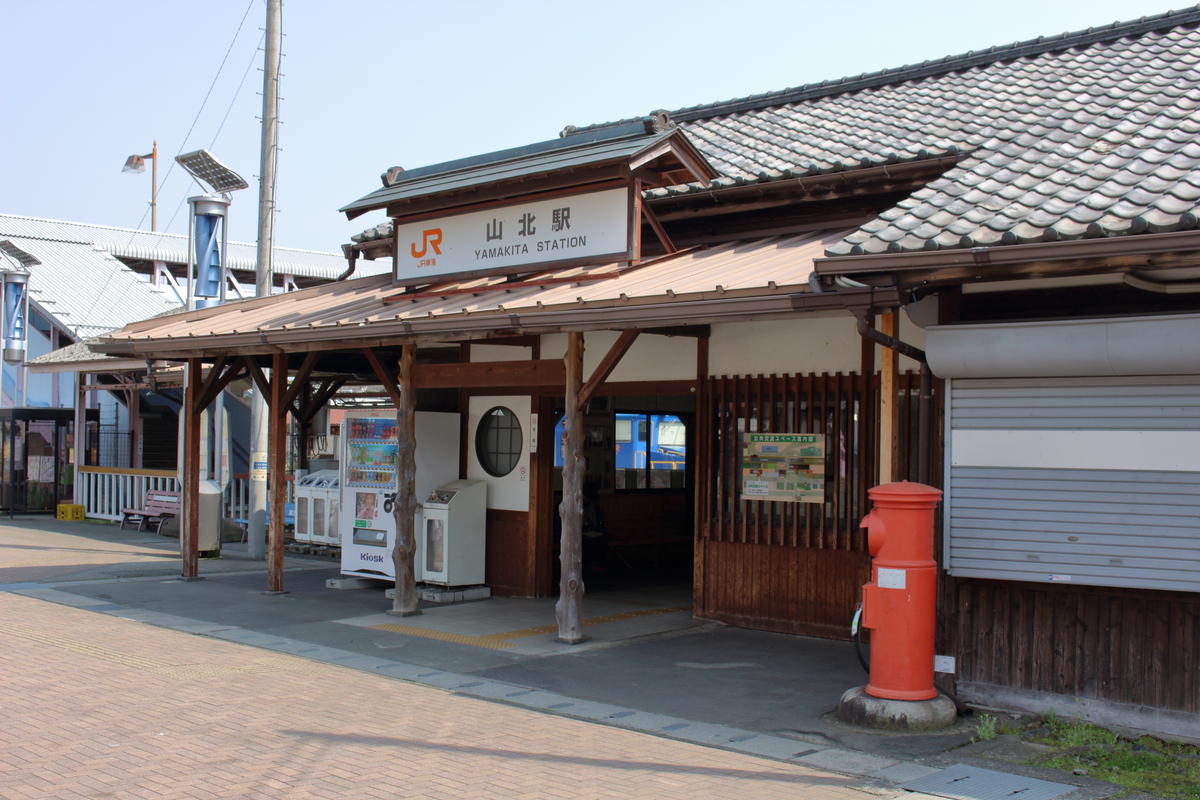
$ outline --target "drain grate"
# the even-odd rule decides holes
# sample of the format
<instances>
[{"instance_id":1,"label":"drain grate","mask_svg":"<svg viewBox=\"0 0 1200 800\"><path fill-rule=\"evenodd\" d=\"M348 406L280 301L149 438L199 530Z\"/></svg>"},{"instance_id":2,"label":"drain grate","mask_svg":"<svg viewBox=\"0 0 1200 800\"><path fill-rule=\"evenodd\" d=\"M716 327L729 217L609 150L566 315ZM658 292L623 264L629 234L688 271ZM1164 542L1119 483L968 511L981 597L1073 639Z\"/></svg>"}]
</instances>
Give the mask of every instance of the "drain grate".
<instances>
[{"instance_id":1,"label":"drain grate","mask_svg":"<svg viewBox=\"0 0 1200 800\"><path fill-rule=\"evenodd\" d=\"M905 790L961 800L1049 800L1072 791L1078 787L960 764L956 764L948 768L902 785Z\"/></svg>"}]
</instances>

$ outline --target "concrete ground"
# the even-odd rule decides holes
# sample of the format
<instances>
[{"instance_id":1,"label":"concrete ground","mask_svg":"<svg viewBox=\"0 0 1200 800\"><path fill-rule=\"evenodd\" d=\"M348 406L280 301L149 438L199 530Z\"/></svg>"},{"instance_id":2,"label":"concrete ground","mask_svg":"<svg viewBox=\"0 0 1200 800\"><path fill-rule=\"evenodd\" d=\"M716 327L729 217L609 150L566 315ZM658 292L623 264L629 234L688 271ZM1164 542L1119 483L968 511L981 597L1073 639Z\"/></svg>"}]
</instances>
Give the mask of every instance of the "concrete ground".
<instances>
[{"instance_id":1,"label":"concrete ground","mask_svg":"<svg viewBox=\"0 0 1200 800\"><path fill-rule=\"evenodd\" d=\"M585 601L587 643L570 647L554 641L553 600L496 599L451 605L426 605L421 616L401 618L388 615L383 583L350 590L328 590L324 581L339 574L335 561L290 555L285 561L287 595L265 595L265 566L245 557L244 546L225 544L222 558L201 561L202 581L181 582L175 541L95 522L69 523L34 518L0 524L0 600L5 601L4 619L18 619L18 628L0 628L0 637L16 637L22 646L58 646L78 655L91 652L105 640L93 632L117 623L133 649L175 653L179 631L202 635L182 641L233 647L242 659L295 658L282 673L320 672L321 680L290 685L286 693L255 672L255 696L274 697L254 724L272 725L269 714L282 708L324 706L341 731L311 736L328 747L376 748L392 742L374 723L359 725L361 713L347 710L343 695L379 697L378 680L400 693L449 690L480 721L497 712L531 714L546 725L592 725L585 733L549 733L536 744L548 765L555 736L639 735L681 747L715 746L725 751L719 757L773 758L771 779L732 792L732 796L772 796L786 784L792 797L800 780L806 796L829 797L879 792L958 760L946 750L968 742L974 730L968 720L941 734L905 735L871 733L843 726L828 717L843 690L866 680L849 644L738 629L693 620L687 586L671 586L591 593ZM443 734L462 725L432 711L438 704L420 695L433 729ZM422 751L490 759L492 751L444 745ZM243 671L216 672L209 686L242 689ZM63 625L88 634L82 640L45 638L39 631ZM170 660L135 667L157 674L183 668ZM714 780L716 772L686 772L681 786ZM1102 797L1112 792L1094 787L1072 793L1071 798ZM273 743L279 764L287 760L286 738ZM393 743L411 749L421 737L411 732ZM219 649L204 656L224 665L230 656ZM681 758L709 764L703 748ZM574 766L609 770L587 758ZM374 720L382 712L371 699L367 716ZM822 771L785 773L782 765ZM524 759L516 773L536 773ZM477 796L522 796L489 791Z\"/></svg>"}]
</instances>

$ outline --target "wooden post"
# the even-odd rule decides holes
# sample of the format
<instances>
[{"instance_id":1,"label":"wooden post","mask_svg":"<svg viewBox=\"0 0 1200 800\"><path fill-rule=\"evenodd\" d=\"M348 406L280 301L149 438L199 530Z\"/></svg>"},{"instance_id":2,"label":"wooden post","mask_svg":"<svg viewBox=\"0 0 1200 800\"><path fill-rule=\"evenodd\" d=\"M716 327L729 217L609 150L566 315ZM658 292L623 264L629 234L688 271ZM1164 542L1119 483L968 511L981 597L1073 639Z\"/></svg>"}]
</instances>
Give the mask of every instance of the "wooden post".
<instances>
[{"instance_id":1,"label":"wooden post","mask_svg":"<svg viewBox=\"0 0 1200 800\"><path fill-rule=\"evenodd\" d=\"M288 372L286 353L273 353L268 412L268 474L269 478L268 497L269 519L267 550L267 594L284 594L284 557L285 507L287 492L286 456L288 407L286 401Z\"/></svg>"},{"instance_id":2,"label":"wooden post","mask_svg":"<svg viewBox=\"0 0 1200 800\"><path fill-rule=\"evenodd\" d=\"M562 481L563 485L562 498L559 509L561 520L560 560L561 566L559 599L556 604L556 615L559 641L571 644L583 641L581 610L584 587L582 576L582 487L584 472L584 458L582 452L583 412L578 403L582 382L584 342L582 333L572 332L568 334L568 348L564 358L566 375Z\"/></svg>"},{"instance_id":3,"label":"wooden post","mask_svg":"<svg viewBox=\"0 0 1200 800\"><path fill-rule=\"evenodd\" d=\"M198 575L199 489L200 461L200 426L201 410L197 404L198 393L201 386L201 362L197 357L187 360L185 394L182 412L185 416L185 451L183 475L183 519L180 528L180 541L182 561L181 575L186 580L196 579Z\"/></svg>"},{"instance_id":4,"label":"wooden post","mask_svg":"<svg viewBox=\"0 0 1200 800\"><path fill-rule=\"evenodd\" d=\"M860 461L859 472L860 476L858 498L859 507L865 512L868 507L868 497L867 490L873 486L877 463L874 457L875 445L875 420L877 416L874 387L875 361L876 344L864 335L861 339L860 370L862 377L862 395L860 401L859 427Z\"/></svg>"},{"instance_id":5,"label":"wooden post","mask_svg":"<svg viewBox=\"0 0 1200 800\"><path fill-rule=\"evenodd\" d=\"M395 589L393 607L389 613L401 616L420 614L415 578L416 531L414 518L417 501L415 487L416 468L415 411L415 393L413 375L416 344L402 344L398 384L400 400L397 410L398 448L398 484L394 512L396 535L392 555L395 574Z\"/></svg>"},{"instance_id":6,"label":"wooden post","mask_svg":"<svg viewBox=\"0 0 1200 800\"><path fill-rule=\"evenodd\" d=\"M129 417L130 439L130 467L137 469L142 468L143 426L140 411L140 388L131 388L128 393L128 402L127 406Z\"/></svg>"},{"instance_id":7,"label":"wooden post","mask_svg":"<svg viewBox=\"0 0 1200 800\"><path fill-rule=\"evenodd\" d=\"M881 378L880 389L879 484L886 484L896 480L896 454L899 430L897 394L898 384L898 352L890 348L883 348L881 363ZM892 337L898 337L898 312L893 311L880 314L879 332Z\"/></svg>"},{"instance_id":8,"label":"wooden post","mask_svg":"<svg viewBox=\"0 0 1200 800\"><path fill-rule=\"evenodd\" d=\"M693 446L688 454L693 470L688 483L692 487L694 504L693 517L693 597L694 613L703 613L706 609L705 581L706 571L706 548L707 540L704 534L708 514L711 461L709 450L710 433L708 419L710 398L708 394L709 376L709 335L697 337L695 408L692 439Z\"/></svg>"}]
</instances>

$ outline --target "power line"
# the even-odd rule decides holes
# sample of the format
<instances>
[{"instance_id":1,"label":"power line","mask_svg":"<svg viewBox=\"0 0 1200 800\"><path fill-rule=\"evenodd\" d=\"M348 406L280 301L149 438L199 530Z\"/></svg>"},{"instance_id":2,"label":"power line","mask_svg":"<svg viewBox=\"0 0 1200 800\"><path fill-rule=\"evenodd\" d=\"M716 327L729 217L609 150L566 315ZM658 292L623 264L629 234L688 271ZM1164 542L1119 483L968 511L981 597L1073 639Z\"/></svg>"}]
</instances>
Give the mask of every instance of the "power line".
<instances>
[{"instance_id":1,"label":"power line","mask_svg":"<svg viewBox=\"0 0 1200 800\"><path fill-rule=\"evenodd\" d=\"M245 11L221 61L217 71L184 137L177 153L182 152L197 124L211 95L238 38L251 9L257 0L250 0ZM168 180L173 171L176 163L173 158L160 184L160 188ZM139 229L145 218L145 213L139 223ZM128 243L133 241L132 235Z\"/></svg>"}]
</instances>

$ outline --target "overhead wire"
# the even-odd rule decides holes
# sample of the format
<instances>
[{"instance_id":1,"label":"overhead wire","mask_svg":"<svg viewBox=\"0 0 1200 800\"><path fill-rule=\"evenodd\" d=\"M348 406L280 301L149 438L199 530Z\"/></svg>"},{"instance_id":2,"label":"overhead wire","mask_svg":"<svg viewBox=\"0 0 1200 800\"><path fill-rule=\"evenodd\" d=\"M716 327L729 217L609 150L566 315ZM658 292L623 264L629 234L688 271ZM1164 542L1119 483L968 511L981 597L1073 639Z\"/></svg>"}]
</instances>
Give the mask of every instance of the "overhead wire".
<instances>
[{"instance_id":1,"label":"overhead wire","mask_svg":"<svg viewBox=\"0 0 1200 800\"><path fill-rule=\"evenodd\" d=\"M249 74L257 60L258 54L262 49L265 38L265 31L260 38L256 47L252 52L248 63L230 101L219 125L210 142L210 149L214 146L237 100ZM187 193L185 192L173 212L166 226L169 229L182 209L187 199Z\"/></svg>"},{"instance_id":2,"label":"overhead wire","mask_svg":"<svg viewBox=\"0 0 1200 800\"><path fill-rule=\"evenodd\" d=\"M244 26L250 11L258 0L249 0L246 9L232 38L201 104L192 121L180 147L179 152L183 150L208 102ZM95 308L100 302L118 271L114 270L109 275L82 319L90 319ZM126 245L131 245L144 223L150 209L147 207ZM167 171L159 185L159 188L166 183L177 162L172 159ZM184 198L177 207L166 227L169 228L186 199L186 191ZM248 68L235 92L235 100L240 91L249 70ZM225 121L223 117L221 125L223 127ZM229 113L227 109L225 116L227 118Z\"/></svg>"},{"instance_id":3,"label":"overhead wire","mask_svg":"<svg viewBox=\"0 0 1200 800\"><path fill-rule=\"evenodd\" d=\"M249 0L245 11L201 103L180 145L178 152L183 152L209 100L243 28L250 11L257 0ZM160 187L166 183L174 169L176 163L173 158L160 184ZM146 217L144 213L142 219L139 223L139 230ZM170 220L173 222L178 212L178 208ZM132 243L134 236L128 240ZM167 227L171 226L169 221Z\"/></svg>"}]
</instances>

